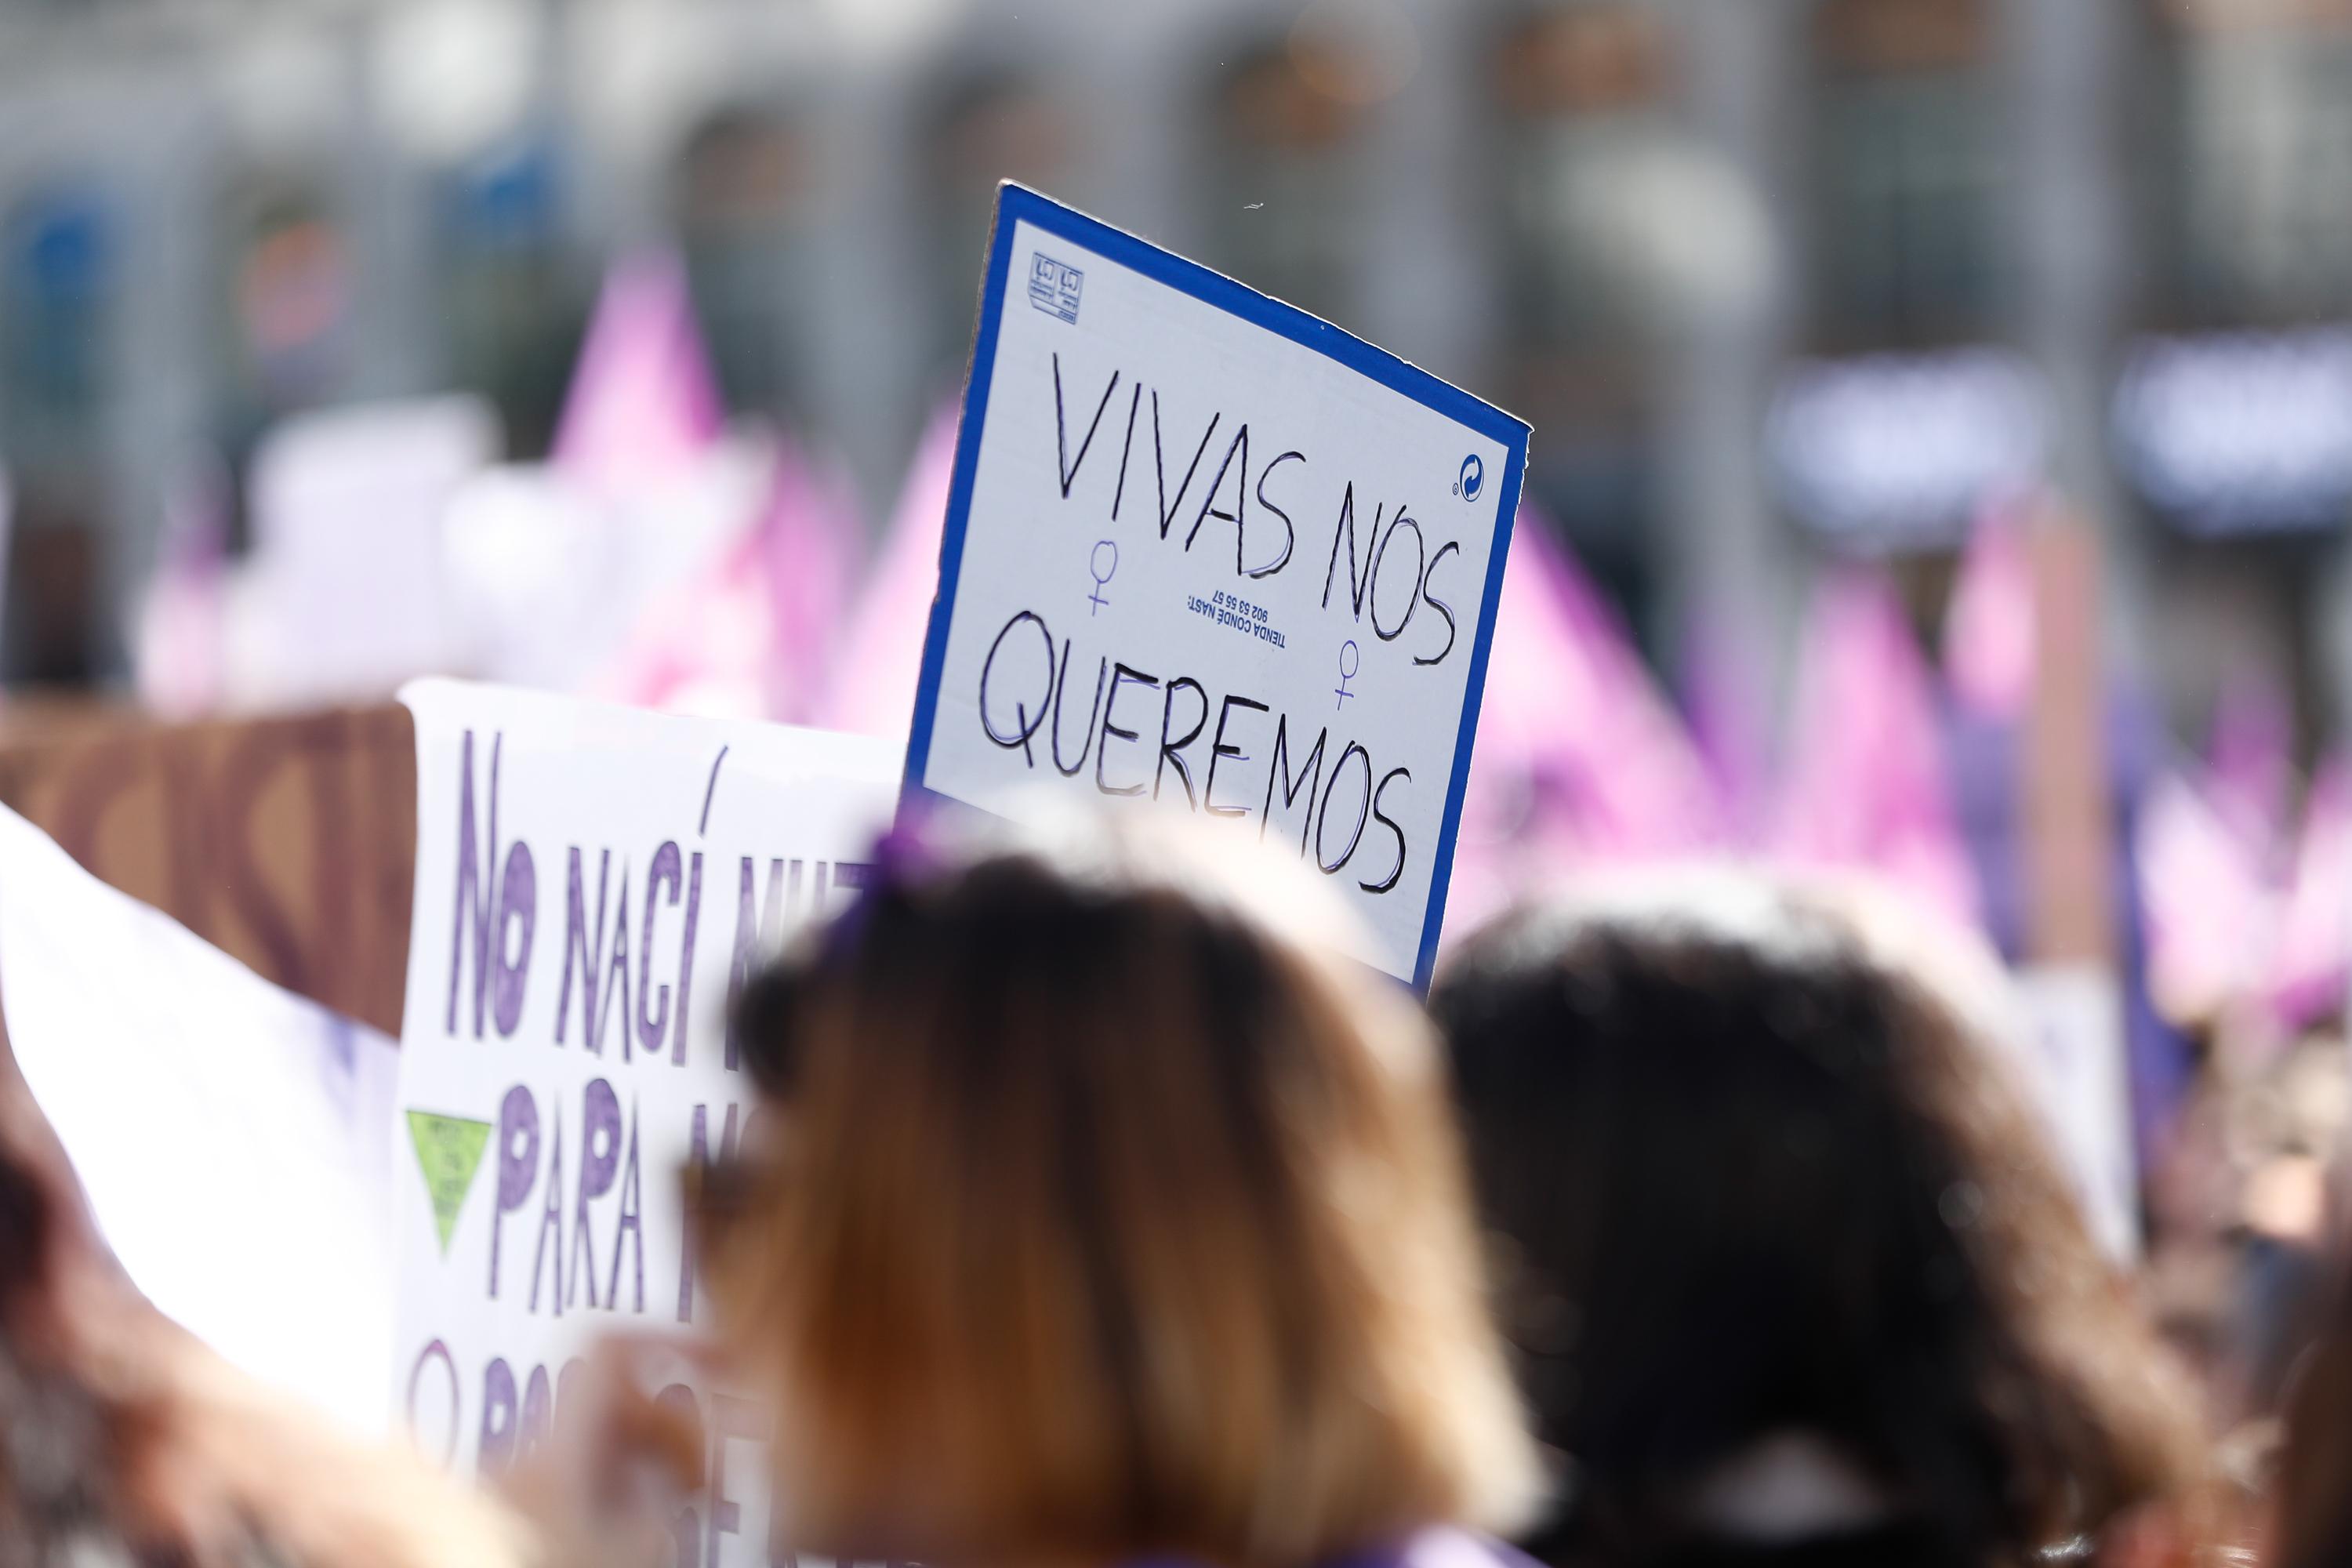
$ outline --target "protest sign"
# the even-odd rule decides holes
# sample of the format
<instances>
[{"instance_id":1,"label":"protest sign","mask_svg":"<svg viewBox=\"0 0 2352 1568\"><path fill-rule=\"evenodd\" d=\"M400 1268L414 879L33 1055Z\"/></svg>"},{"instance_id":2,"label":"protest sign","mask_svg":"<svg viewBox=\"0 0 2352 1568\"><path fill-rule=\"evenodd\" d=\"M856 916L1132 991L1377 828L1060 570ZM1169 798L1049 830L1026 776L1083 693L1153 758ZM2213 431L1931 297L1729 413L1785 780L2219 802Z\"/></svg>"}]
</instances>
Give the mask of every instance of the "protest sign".
<instances>
[{"instance_id":1,"label":"protest sign","mask_svg":"<svg viewBox=\"0 0 2352 1568\"><path fill-rule=\"evenodd\" d=\"M164 724L124 709L12 702L0 731L0 802L32 822L97 878L158 909L268 980L390 1035L398 1033L404 976L414 840L415 766L409 714L391 704L292 716Z\"/></svg>"},{"instance_id":2,"label":"protest sign","mask_svg":"<svg viewBox=\"0 0 2352 1568\"><path fill-rule=\"evenodd\" d=\"M250 554L230 573L225 605L223 694L233 708L266 710L339 700L380 700L411 674L449 668L461 653L443 552L443 511L461 484L493 460L502 442L496 412L485 400L467 394L317 408L292 416L268 433L253 458L251 487L254 534Z\"/></svg>"},{"instance_id":3,"label":"protest sign","mask_svg":"<svg viewBox=\"0 0 2352 1568\"><path fill-rule=\"evenodd\" d=\"M16 1062L73 1164L101 1235L131 1279L156 1306L246 1372L310 1402L358 1431L383 1429L392 1326L390 1125L397 1058L390 1038L274 986L163 913L99 881L24 817L0 807L0 999Z\"/></svg>"},{"instance_id":4,"label":"protest sign","mask_svg":"<svg viewBox=\"0 0 2352 1568\"><path fill-rule=\"evenodd\" d=\"M754 1104L723 1019L730 992L790 927L827 911L866 879L865 853L891 814L898 751L871 738L656 714L492 687L435 680L405 689L417 730L418 854L395 1139L399 1297L393 1378L394 1406L425 1447L463 1472L495 1476L530 1454L567 1420L569 1380L592 1342L605 1331L680 1333L706 1315L684 1223L681 1171L740 1146ZM692 1411L706 1436L710 1490L677 1523L681 1563L766 1563L766 1519L757 1407L685 1373L659 1396Z\"/></svg>"},{"instance_id":5,"label":"protest sign","mask_svg":"<svg viewBox=\"0 0 2352 1568\"><path fill-rule=\"evenodd\" d=\"M1158 800L1237 821L1308 858L1344 889L1367 920L1369 963L1423 984L1433 963L1528 433L1521 423L1335 327L1016 186L1001 189L907 764L907 793L1013 812L1039 781L1099 796Z\"/></svg>"},{"instance_id":6,"label":"protest sign","mask_svg":"<svg viewBox=\"0 0 2352 1568\"><path fill-rule=\"evenodd\" d=\"M2134 1143L2122 991L2113 972L2094 963L2031 965L2016 976L2033 1060L2028 1080L2043 1110L2053 1142L2094 1238L2111 1258L2128 1267L2140 1249L2138 1172Z\"/></svg>"},{"instance_id":7,"label":"protest sign","mask_svg":"<svg viewBox=\"0 0 2352 1568\"><path fill-rule=\"evenodd\" d=\"M2140 1247L2137 1165L2121 969L2116 946L2114 797L2103 708L2097 535L2090 523L2051 511L2035 519L2029 538L2034 647L2020 789L2027 919L2027 961L2019 979L2034 1030L2051 1121L2095 1237L2117 1261L2129 1264ZM2204 883L2200 897L2210 900L2229 884L2226 877Z\"/></svg>"}]
</instances>

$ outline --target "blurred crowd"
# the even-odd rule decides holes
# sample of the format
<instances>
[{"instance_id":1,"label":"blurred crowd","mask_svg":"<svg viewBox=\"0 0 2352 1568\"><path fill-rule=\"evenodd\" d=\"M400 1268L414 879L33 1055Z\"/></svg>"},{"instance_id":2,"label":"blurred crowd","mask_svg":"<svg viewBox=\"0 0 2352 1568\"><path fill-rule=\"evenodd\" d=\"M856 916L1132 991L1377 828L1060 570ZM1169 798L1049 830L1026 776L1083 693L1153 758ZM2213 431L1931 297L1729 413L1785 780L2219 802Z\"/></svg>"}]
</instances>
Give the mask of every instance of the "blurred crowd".
<instances>
[{"instance_id":1,"label":"blurred crowd","mask_svg":"<svg viewBox=\"0 0 2352 1568\"><path fill-rule=\"evenodd\" d=\"M733 1026L763 1106L739 1153L696 1172L688 1201L716 1329L694 1353L758 1401L777 1503L773 1560L1225 1565L1704 1564L2341 1563L2352 1547L2352 1305L2335 1248L2315 1249L2293 1284L2275 1258L2247 1271L2302 1304L2289 1345L2224 1329L2200 1362L2159 1324L2151 1286L2101 1248L2004 1035L2005 978L1989 946L1880 881L1720 867L1638 869L1536 892L1457 943L1426 1005L1334 953L1345 913L1320 880L1238 837L1149 815L1021 829L904 824L879 846L873 881L741 993ZM479 1492L336 1436L253 1389L141 1300L104 1251L54 1138L12 1068L0 1093L0 1555L20 1563L681 1565L684 1510L719 1505L697 1416L653 1394L644 1341L614 1340ZM2242 1136L2312 1166L2301 1189L2264 1166L2256 1209L2311 1207L2280 1229L2340 1234L2336 1129L2273 1124Z\"/></svg>"},{"instance_id":2,"label":"blurred crowd","mask_svg":"<svg viewBox=\"0 0 2352 1568\"><path fill-rule=\"evenodd\" d=\"M2336 0L1602 0L1518 5L667 0L0 5L0 747L60 690L166 721L381 702L410 677L446 672L693 713L905 735L932 593L981 243L995 180L1025 177L1372 337L1528 416L1538 434L1496 623L1436 988L1424 1007L1326 956L1338 914L1218 843L1087 825L1019 842L892 841L887 878L744 998L770 1134L696 1194L727 1376L766 1395L787 1552L985 1568L1188 1558L1226 1568L1547 1563L2352 1563L2352 1302L2343 1173L2352 971L2352 6ZM668 1564L706 1453L618 1344L538 1452L479 1496L270 1403L142 1302L106 1257L57 1144L0 1050L0 1563Z\"/></svg>"},{"instance_id":3,"label":"blurred crowd","mask_svg":"<svg viewBox=\"0 0 2352 1568\"><path fill-rule=\"evenodd\" d=\"M1941 620L1956 552L1990 489L2051 479L2102 532L2119 661L2176 736L2201 735L2224 688L2248 675L2284 693L2302 763L2344 728L2352 371L2341 324L2352 297L2352 153L2343 126L2352 20L2333 0L1149 0L1107 11L1077 0L218 0L7 1L0 11L0 443L19 522L0 672L16 680L116 680L130 662L125 621L191 489L211 487L232 553L253 539L258 455L278 420L321 405L463 389L490 401L504 456L545 456L599 279L614 256L676 245L730 416L774 422L842 463L869 516L881 513L926 418L961 371L992 184L1014 176L1325 316L1527 416L1537 431L1530 489L1685 701L1719 658L1754 666L1777 702L1815 573L1849 553L1888 561L1916 630Z\"/></svg>"}]
</instances>

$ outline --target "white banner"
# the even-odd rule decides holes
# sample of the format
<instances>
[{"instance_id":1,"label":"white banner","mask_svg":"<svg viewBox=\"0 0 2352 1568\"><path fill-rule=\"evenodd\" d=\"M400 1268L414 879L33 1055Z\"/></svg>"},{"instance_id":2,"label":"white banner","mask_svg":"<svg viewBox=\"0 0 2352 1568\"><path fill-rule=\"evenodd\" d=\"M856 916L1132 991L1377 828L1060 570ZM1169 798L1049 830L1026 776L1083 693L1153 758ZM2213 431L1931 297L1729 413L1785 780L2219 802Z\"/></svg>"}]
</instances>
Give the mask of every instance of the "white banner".
<instances>
[{"instance_id":1,"label":"white banner","mask_svg":"<svg viewBox=\"0 0 2352 1568\"><path fill-rule=\"evenodd\" d=\"M2093 1236L2109 1257L2128 1267L2140 1251L2138 1188L2122 994L2116 979L2101 966L2053 964L2027 968L2018 975L2018 987L2031 1027L2037 1085L2062 1159L2074 1181Z\"/></svg>"},{"instance_id":2,"label":"white banner","mask_svg":"<svg viewBox=\"0 0 2352 1568\"><path fill-rule=\"evenodd\" d=\"M908 757L909 787L1014 814L1037 784L1223 816L1315 862L1359 907L1370 934L1367 963L1424 984L1433 964L1499 584L1527 447L1525 425L1337 328L1015 186L1002 192Z\"/></svg>"},{"instance_id":3,"label":"white banner","mask_svg":"<svg viewBox=\"0 0 2352 1568\"><path fill-rule=\"evenodd\" d=\"M795 926L835 907L866 876L865 855L891 814L899 771L896 748L864 737L668 716L437 679L409 686L419 770L417 865L399 1089L399 1304L394 1373L395 1405L424 1447L464 1472L496 1475L533 1451L567 1416L566 1377L600 1331L683 1330L706 1315L683 1223L681 1171L740 1143L754 1100L723 1024L732 987ZM706 1503L680 1517L682 1563L765 1564L764 1426L755 1406L684 1374L665 1397L692 1404L705 1435L712 1485Z\"/></svg>"},{"instance_id":4,"label":"white banner","mask_svg":"<svg viewBox=\"0 0 2352 1568\"><path fill-rule=\"evenodd\" d=\"M18 1067L71 1161L103 1237L134 1283L155 1305L244 1371L310 1402L357 1432L382 1432L392 1318L390 1145L396 1053L387 1037L267 982L163 913L93 878L37 827L0 807L0 996Z\"/></svg>"}]
</instances>

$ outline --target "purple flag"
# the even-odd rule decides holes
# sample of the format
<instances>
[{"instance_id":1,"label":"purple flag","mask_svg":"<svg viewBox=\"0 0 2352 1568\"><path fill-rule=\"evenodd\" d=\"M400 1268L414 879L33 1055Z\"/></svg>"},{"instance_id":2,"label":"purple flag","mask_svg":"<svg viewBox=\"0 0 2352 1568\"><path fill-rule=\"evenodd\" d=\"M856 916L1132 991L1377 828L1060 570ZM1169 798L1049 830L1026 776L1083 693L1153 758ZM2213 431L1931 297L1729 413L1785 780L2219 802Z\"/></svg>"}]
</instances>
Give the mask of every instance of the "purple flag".
<instances>
[{"instance_id":1,"label":"purple flag","mask_svg":"<svg viewBox=\"0 0 2352 1568\"><path fill-rule=\"evenodd\" d=\"M2243 840L2200 788L2177 772L2152 781L2141 803L2134 835L2147 953L2149 994L2161 1014L2179 1025L2206 1022L2253 990L2267 962L2276 924L2276 901Z\"/></svg>"},{"instance_id":2,"label":"purple flag","mask_svg":"<svg viewBox=\"0 0 2352 1568\"><path fill-rule=\"evenodd\" d=\"M1771 805L1770 665L1763 640L1734 605L1693 616L1685 631L1681 691L1692 737L1715 788L1727 835L1735 843L1749 843L1762 834Z\"/></svg>"},{"instance_id":3,"label":"purple flag","mask_svg":"<svg viewBox=\"0 0 2352 1568\"><path fill-rule=\"evenodd\" d=\"M812 721L821 710L832 648L860 531L847 485L838 475L821 474L791 438L779 439L769 500L755 519L701 571L662 597L640 622L602 689L617 700L712 716Z\"/></svg>"},{"instance_id":4,"label":"purple flag","mask_svg":"<svg viewBox=\"0 0 2352 1568\"><path fill-rule=\"evenodd\" d=\"M2242 667L2224 680L2212 716L2204 779L2204 795L2225 826L2240 837L2259 873L2271 876L2284 853L2288 795L2292 781L2293 717L2286 696L2274 679Z\"/></svg>"},{"instance_id":5,"label":"purple flag","mask_svg":"<svg viewBox=\"0 0 2352 1568\"><path fill-rule=\"evenodd\" d=\"M2322 763L2306 792L2304 820L2293 871L2278 919L2277 934L2267 987L2274 1011L2290 1030L2306 1027L2344 1006L2347 984L2352 984L2352 759L2340 752Z\"/></svg>"},{"instance_id":6,"label":"purple flag","mask_svg":"<svg viewBox=\"0 0 2352 1568\"><path fill-rule=\"evenodd\" d=\"M845 474L836 470L822 473L788 440L781 446L775 489L759 545L759 557L774 620L772 651L772 685L782 700L770 707L773 716L799 722L814 722L823 709L851 584L864 550L864 531L854 491Z\"/></svg>"},{"instance_id":7,"label":"purple flag","mask_svg":"<svg viewBox=\"0 0 2352 1568\"><path fill-rule=\"evenodd\" d=\"M1999 722L2021 721L2032 702L2037 650L2034 572L2025 528L2005 510L1989 510L1979 519L1965 552L1943 629L1943 663L1949 688L1960 706L1975 718Z\"/></svg>"},{"instance_id":8,"label":"purple flag","mask_svg":"<svg viewBox=\"0 0 2352 1568\"><path fill-rule=\"evenodd\" d=\"M569 388L551 454L553 467L594 489L627 490L671 476L692 464L717 438L724 420L721 403L694 315L683 265L667 251L638 254L615 262L606 278Z\"/></svg>"},{"instance_id":9,"label":"purple flag","mask_svg":"<svg viewBox=\"0 0 2352 1568\"><path fill-rule=\"evenodd\" d=\"M1830 578L1814 595L1801 659L1791 736L1787 749L1775 850L1796 863L1868 869L1903 887L1952 918L1974 924L1981 906L1976 878L1951 805L1948 758L1929 672L1898 600L1882 576L1850 568Z\"/></svg>"},{"instance_id":10,"label":"purple flag","mask_svg":"<svg viewBox=\"0 0 2352 1568\"><path fill-rule=\"evenodd\" d=\"M1594 863L1677 857L1722 847L1727 835L1706 764L1614 613L1555 541L1549 526L1532 508L1522 507L1506 568L1465 805L1450 914L1453 929L1463 930L1540 877Z\"/></svg>"}]
</instances>

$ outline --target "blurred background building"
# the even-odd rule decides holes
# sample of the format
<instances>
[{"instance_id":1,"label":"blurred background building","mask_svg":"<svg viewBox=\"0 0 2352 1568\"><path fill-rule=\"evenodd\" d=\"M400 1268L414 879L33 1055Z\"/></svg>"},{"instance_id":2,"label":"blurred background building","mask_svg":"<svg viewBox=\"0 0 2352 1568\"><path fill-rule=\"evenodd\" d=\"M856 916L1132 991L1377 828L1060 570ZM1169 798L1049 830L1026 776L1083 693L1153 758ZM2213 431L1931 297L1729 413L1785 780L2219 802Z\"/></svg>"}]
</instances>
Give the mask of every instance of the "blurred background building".
<instances>
[{"instance_id":1,"label":"blurred background building","mask_svg":"<svg viewBox=\"0 0 2352 1568\"><path fill-rule=\"evenodd\" d=\"M605 263L652 243L678 247L730 413L770 420L845 461L871 519L885 512L922 426L961 375L993 183L1022 179L1317 311L1521 413L1537 429L1529 489L1678 689L1715 662L1782 686L1811 582L1843 555L1887 564L1923 637L1937 634L1965 532L1981 512L2053 495L2101 535L2114 665L2143 678L2179 735L2201 734L2225 684L2249 675L2289 692L2303 759L2342 731L2352 696L2352 602L2342 541L2352 509L2352 0L0 0L0 456L15 496L3 670L16 681L109 682L125 669L124 624L193 473L214 474L235 551L257 437L292 410L460 387L493 400L510 457L543 454Z\"/></svg>"}]
</instances>

